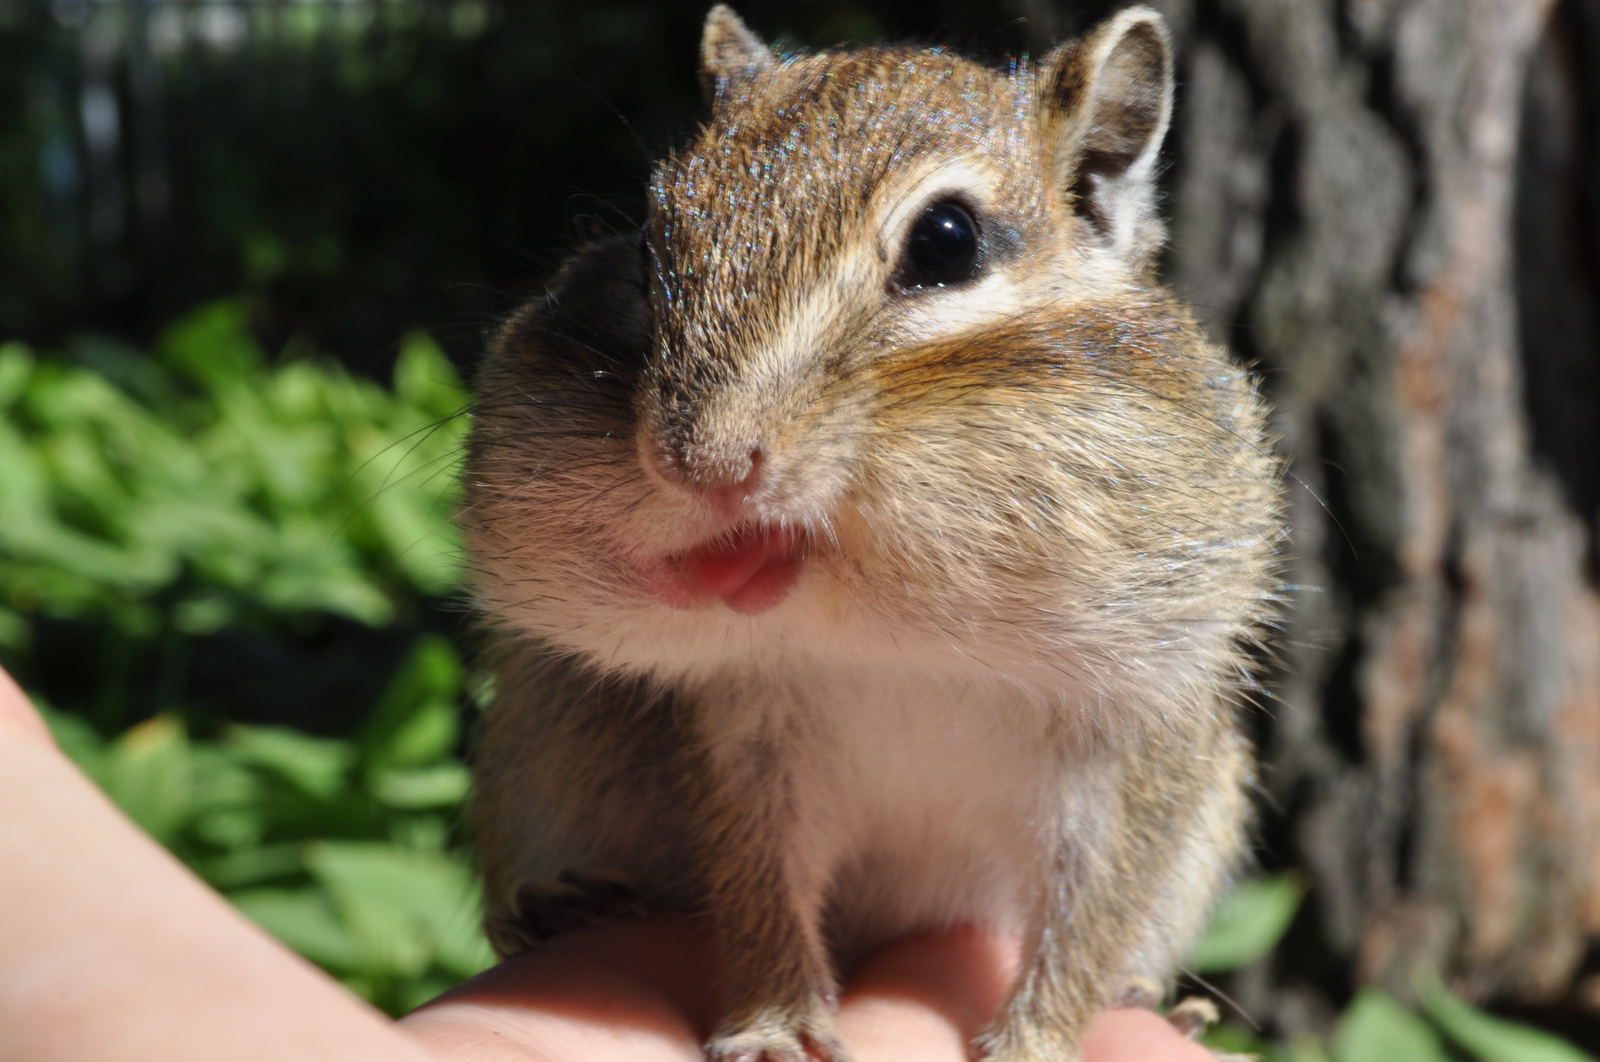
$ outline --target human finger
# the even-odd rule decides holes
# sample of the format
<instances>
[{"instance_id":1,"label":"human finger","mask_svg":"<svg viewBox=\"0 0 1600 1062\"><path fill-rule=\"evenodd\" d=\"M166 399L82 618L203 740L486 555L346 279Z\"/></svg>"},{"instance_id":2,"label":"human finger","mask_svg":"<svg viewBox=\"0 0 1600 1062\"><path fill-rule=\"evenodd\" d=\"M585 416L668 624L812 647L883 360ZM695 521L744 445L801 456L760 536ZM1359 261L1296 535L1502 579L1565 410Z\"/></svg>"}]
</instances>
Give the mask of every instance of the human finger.
<instances>
[{"instance_id":1,"label":"human finger","mask_svg":"<svg viewBox=\"0 0 1600 1062\"><path fill-rule=\"evenodd\" d=\"M871 957L852 981L838 1019L842 1036L856 1059L890 1062L915 1059L965 1062L970 1044L993 1019L1015 979L1020 959L1020 942L1012 935L966 927L942 933L923 935L893 944ZM1161 1016L1149 1010L1123 1009L1102 1012L1092 1023L1083 1046L1083 1062L1216 1062L1208 1050L1183 1036Z\"/></svg>"},{"instance_id":2,"label":"human finger","mask_svg":"<svg viewBox=\"0 0 1600 1062\"><path fill-rule=\"evenodd\" d=\"M937 933L922 934L889 944L869 957L853 975L843 995L837 1021L841 1037L855 1059L874 1062L909 1060L965 1062L969 1044L991 1020L1014 980L1020 946L1014 936L969 926Z\"/></svg>"},{"instance_id":3,"label":"human finger","mask_svg":"<svg viewBox=\"0 0 1600 1062\"><path fill-rule=\"evenodd\" d=\"M401 1028L444 1058L470 1058L477 1062L607 1062L697 1062L715 1012L714 955L702 922L654 914L643 918L616 919L559 935L538 948L489 970L401 1020Z\"/></svg>"}]
</instances>

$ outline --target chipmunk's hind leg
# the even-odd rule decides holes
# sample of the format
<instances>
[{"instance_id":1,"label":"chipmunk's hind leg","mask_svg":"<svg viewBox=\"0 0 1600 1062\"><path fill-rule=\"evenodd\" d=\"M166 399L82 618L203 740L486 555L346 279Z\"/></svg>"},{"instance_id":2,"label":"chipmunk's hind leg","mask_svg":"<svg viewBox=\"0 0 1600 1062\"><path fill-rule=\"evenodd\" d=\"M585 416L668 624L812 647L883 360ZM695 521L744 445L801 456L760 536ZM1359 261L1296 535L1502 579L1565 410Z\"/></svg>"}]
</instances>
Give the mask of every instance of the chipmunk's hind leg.
<instances>
[{"instance_id":1,"label":"chipmunk's hind leg","mask_svg":"<svg viewBox=\"0 0 1600 1062\"><path fill-rule=\"evenodd\" d=\"M621 876L612 872L561 871L554 884L526 883L519 887L509 909L498 912L486 921L485 928L495 952L503 958L510 958L559 933L591 924L608 916L638 913L643 910L637 890Z\"/></svg>"},{"instance_id":2,"label":"chipmunk's hind leg","mask_svg":"<svg viewBox=\"0 0 1600 1062\"><path fill-rule=\"evenodd\" d=\"M820 904L803 899L810 891L798 886L784 856L784 846L760 800L723 804L722 840L733 855L711 873L712 908L721 927L724 960L728 975L729 1009L705 1049L709 1062L849 1062L849 1057L837 1035L831 1010L837 989L820 932Z\"/></svg>"},{"instance_id":3,"label":"chipmunk's hind leg","mask_svg":"<svg viewBox=\"0 0 1600 1062\"><path fill-rule=\"evenodd\" d=\"M1250 768L1248 748L1220 707L1209 725L1165 741L1147 740L1133 753L1084 764L1074 772L1074 786L1059 814L1074 827L1063 831L1035 916L1033 949L1009 1001L980 1042L988 1062L1077 1062L1086 1030L1098 1011L1119 1005L1152 1001L1198 933L1242 846L1248 812L1245 790ZM1179 1013L1178 1030L1192 1035L1204 1027L1208 1014L1192 1007Z\"/></svg>"}]
</instances>

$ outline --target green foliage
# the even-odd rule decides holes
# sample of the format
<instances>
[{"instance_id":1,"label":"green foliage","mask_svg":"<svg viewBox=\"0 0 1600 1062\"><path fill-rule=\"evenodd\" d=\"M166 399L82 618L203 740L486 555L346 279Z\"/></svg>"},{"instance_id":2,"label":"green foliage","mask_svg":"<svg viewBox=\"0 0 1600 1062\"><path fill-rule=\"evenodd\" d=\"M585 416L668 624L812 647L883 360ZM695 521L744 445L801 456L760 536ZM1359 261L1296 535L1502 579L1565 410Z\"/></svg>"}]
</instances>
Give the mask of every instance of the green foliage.
<instances>
[{"instance_id":1,"label":"green foliage","mask_svg":"<svg viewBox=\"0 0 1600 1062\"><path fill-rule=\"evenodd\" d=\"M1438 1034L1427 1021L1378 989L1368 988L1359 993L1340 1021L1333 1045L1336 1062L1450 1062Z\"/></svg>"},{"instance_id":2,"label":"green foliage","mask_svg":"<svg viewBox=\"0 0 1600 1062\"><path fill-rule=\"evenodd\" d=\"M60 743L125 812L261 925L379 1006L400 1014L487 966L492 958L479 930L476 885L469 865L448 847L469 779L455 756L455 705L460 699L462 670L452 645L439 638L424 638L386 692L381 710L356 734L341 740L316 738L278 727L230 726L215 740L193 739L175 716L156 716L107 741L77 716L47 710L46 715Z\"/></svg>"},{"instance_id":3,"label":"green foliage","mask_svg":"<svg viewBox=\"0 0 1600 1062\"><path fill-rule=\"evenodd\" d=\"M1436 974L1430 971L1419 975L1415 980L1418 994L1428 1014L1446 1035L1476 1058L1489 1062L1594 1062L1593 1057L1555 1036L1527 1026L1493 1017L1471 1007L1448 991Z\"/></svg>"},{"instance_id":4,"label":"green foliage","mask_svg":"<svg viewBox=\"0 0 1600 1062\"><path fill-rule=\"evenodd\" d=\"M1257 1056L1275 1062L1450 1062L1458 1056L1446 1049L1447 1040L1476 1062L1596 1062L1591 1056L1552 1034L1483 1013L1450 993L1436 974L1426 970L1414 978L1421 1014L1374 986L1362 989L1341 1016L1329 1050L1315 1037L1302 1032L1285 1043L1270 1043L1242 1026L1228 1022L1206 1031L1201 1040L1217 1052ZM1185 965L1198 973L1228 972L1270 955L1288 928L1306 891L1301 876L1293 871L1242 881L1218 906L1211 923Z\"/></svg>"},{"instance_id":5,"label":"green foliage","mask_svg":"<svg viewBox=\"0 0 1600 1062\"><path fill-rule=\"evenodd\" d=\"M0 644L18 647L28 638L28 615L104 618L132 637L149 636L168 623L184 634L204 634L244 620L253 612L335 614L378 626L394 618L396 593L444 594L457 577L459 542L450 522L465 396L452 368L429 338L415 334L403 342L392 393L328 365L295 359L269 367L246 327L243 304L228 300L203 307L167 330L150 360L109 343L87 344L84 356L94 368L37 356L18 343L0 346L0 561Z\"/></svg>"}]
</instances>

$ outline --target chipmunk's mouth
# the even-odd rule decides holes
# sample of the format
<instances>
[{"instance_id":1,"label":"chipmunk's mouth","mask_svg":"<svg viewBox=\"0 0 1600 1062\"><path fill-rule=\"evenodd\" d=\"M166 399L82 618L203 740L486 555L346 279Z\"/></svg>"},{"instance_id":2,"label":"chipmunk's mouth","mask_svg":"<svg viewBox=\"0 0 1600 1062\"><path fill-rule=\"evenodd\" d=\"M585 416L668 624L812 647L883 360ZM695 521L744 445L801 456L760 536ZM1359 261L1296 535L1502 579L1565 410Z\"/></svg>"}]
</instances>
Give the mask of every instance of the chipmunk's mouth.
<instances>
[{"instance_id":1,"label":"chipmunk's mouth","mask_svg":"<svg viewBox=\"0 0 1600 1062\"><path fill-rule=\"evenodd\" d=\"M803 563L804 533L796 529L754 524L742 526L701 546L666 557L664 566L652 581L655 596L669 606L682 609L693 608L709 598L718 598L733 611L750 616L767 611L781 602L796 582Z\"/></svg>"}]
</instances>

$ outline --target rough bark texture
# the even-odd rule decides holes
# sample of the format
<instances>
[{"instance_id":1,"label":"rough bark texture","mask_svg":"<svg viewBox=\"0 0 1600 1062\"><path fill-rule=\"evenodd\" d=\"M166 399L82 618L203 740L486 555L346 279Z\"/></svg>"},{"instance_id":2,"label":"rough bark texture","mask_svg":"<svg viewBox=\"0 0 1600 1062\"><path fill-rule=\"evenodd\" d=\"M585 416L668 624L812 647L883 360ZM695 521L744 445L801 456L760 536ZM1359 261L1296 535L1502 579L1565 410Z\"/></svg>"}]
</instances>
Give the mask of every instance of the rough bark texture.
<instances>
[{"instance_id":1,"label":"rough bark texture","mask_svg":"<svg viewBox=\"0 0 1600 1062\"><path fill-rule=\"evenodd\" d=\"M1469 996L1536 1003L1566 997L1600 923L1600 600L1591 581L1595 506L1600 490L1600 334L1595 315L1594 138L1600 4L1585 0L1323 0L1176 0L1166 5L1186 44L1185 89L1176 133L1169 280L1199 306L1216 334L1258 363L1278 409L1277 429L1292 469L1294 599L1263 729L1272 859L1306 865L1314 881L1314 914L1331 955L1404 996L1417 961L1433 963ZM1247 1002L1289 1024L1316 1019L1313 993L1296 993L1297 970L1239 978Z\"/></svg>"}]
</instances>

